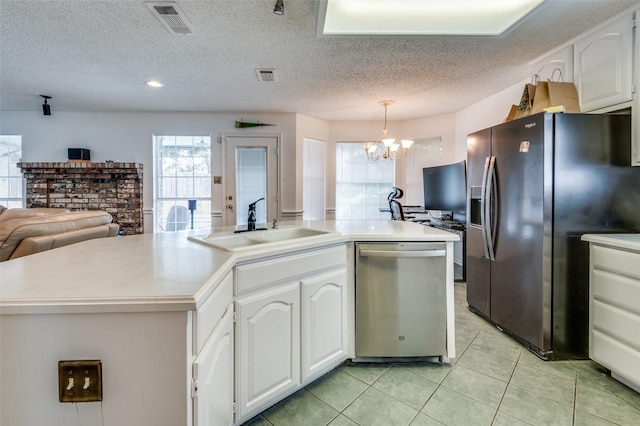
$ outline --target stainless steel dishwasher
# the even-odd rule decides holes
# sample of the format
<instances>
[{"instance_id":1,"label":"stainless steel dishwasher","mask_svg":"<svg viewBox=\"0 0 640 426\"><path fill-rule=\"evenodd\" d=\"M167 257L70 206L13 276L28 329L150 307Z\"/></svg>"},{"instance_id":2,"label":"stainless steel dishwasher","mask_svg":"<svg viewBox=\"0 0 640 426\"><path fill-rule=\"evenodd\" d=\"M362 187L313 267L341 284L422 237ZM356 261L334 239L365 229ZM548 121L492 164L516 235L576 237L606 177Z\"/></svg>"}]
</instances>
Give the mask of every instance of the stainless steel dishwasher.
<instances>
[{"instance_id":1,"label":"stainless steel dishwasher","mask_svg":"<svg viewBox=\"0 0 640 426\"><path fill-rule=\"evenodd\" d=\"M446 243L397 242L391 243L356 243L355 330L356 337L355 352L356 358L415 357L442 356L446 354Z\"/></svg>"}]
</instances>

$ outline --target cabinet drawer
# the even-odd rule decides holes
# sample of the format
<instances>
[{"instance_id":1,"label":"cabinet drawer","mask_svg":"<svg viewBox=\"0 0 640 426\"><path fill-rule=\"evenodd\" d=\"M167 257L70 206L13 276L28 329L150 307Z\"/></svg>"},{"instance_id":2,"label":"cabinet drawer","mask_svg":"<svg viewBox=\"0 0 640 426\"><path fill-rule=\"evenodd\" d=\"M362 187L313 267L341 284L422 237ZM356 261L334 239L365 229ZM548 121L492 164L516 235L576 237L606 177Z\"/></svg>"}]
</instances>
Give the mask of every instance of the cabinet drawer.
<instances>
[{"instance_id":1,"label":"cabinet drawer","mask_svg":"<svg viewBox=\"0 0 640 426\"><path fill-rule=\"evenodd\" d=\"M592 273L592 298L616 305L636 312L640 315L640 281L603 270L594 270Z\"/></svg>"},{"instance_id":2,"label":"cabinet drawer","mask_svg":"<svg viewBox=\"0 0 640 426\"><path fill-rule=\"evenodd\" d=\"M591 259L593 269L602 269L640 280L640 253L611 248L594 244Z\"/></svg>"},{"instance_id":3,"label":"cabinet drawer","mask_svg":"<svg viewBox=\"0 0 640 426\"><path fill-rule=\"evenodd\" d=\"M224 314L228 306L232 302L233 296L233 275L230 271L222 280L213 292L196 312L196 322L194 328L194 349L196 354L200 352L205 343L217 324Z\"/></svg>"},{"instance_id":4,"label":"cabinet drawer","mask_svg":"<svg viewBox=\"0 0 640 426\"><path fill-rule=\"evenodd\" d=\"M615 372L635 384L640 385L640 370L637 365L640 365L640 352L629 347L605 334L598 331L594 330L591 336L590 351L590 358Z\"/></svg>"},{"instance_id":5,"label":"cabinet drawer","mask_svg":"<svg viewBox=\"0 0 640 426\"><path fill-rule=\"evenodd\" d=\"M277 257L237 266L235 272L236 294L240 293L266 285L276 283L283 280L288 280L299 275L307 274L324 269L346 265L346 245L341 245L298 253L286 256Z\"/></svg>"},{"instance_id":6,"label":"cabinet drawer","mask_svg":"<svg viewBox=\"0 0 640 426\"><path fill-rule=\"evenodd\" d=\"M640 316L611 305L598 301L594 301L592 305L593 313L593 329L609 335L613 338L619 339L630 346L640 350L640 333L637 332L640 330Z\"/></svg>"}]
</instances>

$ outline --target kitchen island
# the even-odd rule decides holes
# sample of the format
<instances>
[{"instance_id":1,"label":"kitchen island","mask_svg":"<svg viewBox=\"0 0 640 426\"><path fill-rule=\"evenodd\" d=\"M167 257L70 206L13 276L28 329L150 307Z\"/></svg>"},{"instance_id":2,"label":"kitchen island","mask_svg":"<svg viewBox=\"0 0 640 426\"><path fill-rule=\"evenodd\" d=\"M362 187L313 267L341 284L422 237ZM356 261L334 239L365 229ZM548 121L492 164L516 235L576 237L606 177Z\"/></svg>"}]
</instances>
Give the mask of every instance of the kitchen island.
<instances>
[{"instance_id":1,"label":"kitchen island","mask_svg":"<svg viewBox=\"0 0 640 426\"><path fill-rule=\"evenodd\" d=\"M88 241L0 264L0 341L2 349L0 364L1 424L97 424L99 419L105 424L171 425L182 424L230 424L243 421L320 376L353 355L353 244L358 241L441 241L447 244L447 350L447 357L455 357L453 317L453 270L452 247L457 235L408 222L381 221L327 222L282 223L280 227L301 226L329 231L322 239L301 239L285 244L234 252L216 249L187 239L188 235L203 234L202 230L131 236ZM281 342L299 350L287 359L287 381L275 376L273 385L248 394L244 412L233 417L233 400L242 399L243 355L236 348L257 343L243 339L243 326L254 327L249 311L265 299L274 322L289 320L289 332ZM58 364L59 360L102 360L102 402L71 404L58 402ZM331 335L325 328L313 333L313 318L304 312L313 312L317 294L327 296L317 300L330 302L317 319L341 318L341 329ZM305 347L314 348L328 341L337 347L316 363ZM241 287L239 276L261 276L259 267L268 270L263 283ZM211 380L196 382L195 375L209 371ZM218 363L223 367L207 370L207 366ZM234 368L239 378L234 388ZM283 267L277 267L281 261L291 261ZM214 360L203 364L206 355Z\"/></svg>"}]
</instances>

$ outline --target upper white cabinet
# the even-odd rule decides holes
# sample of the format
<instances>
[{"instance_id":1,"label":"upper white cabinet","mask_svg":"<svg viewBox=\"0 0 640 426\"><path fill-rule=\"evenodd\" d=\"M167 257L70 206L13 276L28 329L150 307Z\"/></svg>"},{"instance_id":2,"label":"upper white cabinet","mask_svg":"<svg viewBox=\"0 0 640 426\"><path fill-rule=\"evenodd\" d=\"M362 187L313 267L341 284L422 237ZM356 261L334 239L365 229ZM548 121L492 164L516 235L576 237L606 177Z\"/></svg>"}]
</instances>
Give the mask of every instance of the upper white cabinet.
<instances>
[{"instance_id":1,"label":"upper white cabinet","mask_svg":"<svg viewBox=\"0 0 640 426\"><path fill-rule=\"evenodd\" d=\"M563 81L572 81L573 77L573 45L568 45L549 54L537 60L531 64L530 72L532 76L536 76L541 81L552 80L552 74L554 79L557 80L559 76L557 70L559 70Z\"/></svg>"},{"instance_id":2,"label":"upper white cabinet","mask_svg":"<svg viewBox=\"0 0 640 426\"><path fill-rule=\"evenodd\" d=\"M605 26L584 36L574 44L574 80L579 97L581 112L587 112L631 101L633 97L633 14L627 14Z\"/></svg>"}]
</instances>

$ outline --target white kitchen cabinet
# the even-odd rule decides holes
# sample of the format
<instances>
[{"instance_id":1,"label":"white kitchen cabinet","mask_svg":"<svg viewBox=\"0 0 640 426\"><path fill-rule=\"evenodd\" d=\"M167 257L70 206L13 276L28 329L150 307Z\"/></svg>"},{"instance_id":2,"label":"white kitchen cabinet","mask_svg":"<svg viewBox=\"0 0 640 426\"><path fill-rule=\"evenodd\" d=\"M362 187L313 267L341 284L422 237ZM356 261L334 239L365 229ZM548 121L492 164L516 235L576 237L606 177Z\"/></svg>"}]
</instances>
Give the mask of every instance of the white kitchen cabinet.
<instances>
[{"instance_id":1,"label":"white kitchen cabinet","mask_svg":"<svg viewBox=\"0 0 640 426\"><path fill-rule=\"evenodd\" d=\"M287 284L277 286L236 300L237 325L236 330L236 402L237 418L241 419L257 413L285 396L300 384L300 293L298 280Z\"/></svg>"},{"instance_id":2,"label":"white kitchen cabinet","mask_svg":"<svg viewBox=\"0 0 640 426\"><path fill-rule=\"evenodd\" d=\"M336 366L347 358L347 302L346 269L340 268L327 273L318 274L303 278L301 282L302 304L301 338L302 342L301 352L302 378L303 382L321 375Z\"/></svg>"},{"instance_id":3,"label":"white kitchen cabinet","mask_svg":"<svg viewBox=\"0 0 640 426\"><path fill-rule=\"evenodd\" d=\"M336 366L346 358L346 279L346 248L344 244L340 244L240 263L235 267L236 324L236 422L242 421L284 398L301 386L303 376L307 382ZM305 364L301 367L301 358Z\"/></svg>"},{"instance_id":4,"label":"white kitchen cabinet","mask_svg":"<svg viewBox=\"0 0 640 426\"><path fill-rule=\"evenodd\" d=\"M581 112L587 112L631 101L633 97L633 14L626 14L605 26L589 33L574 43L574 80L579 97Z\"/></svg>"},{"instance_id":5,"label":"white kitchen cabinet","mask_svg":"<svg viewBox=\"0 0 640 426\"><path fill-rule=\"evenodd\" d=\"M615 235L607 236L587 235L582 238L590 242L590 290L589 323L590 336L589 343L589 357L609 369L613 377L634 388L640 392L640 318L640 238L636 238L637 243L635 248L629 246L624 238L620 239Z\"/></svg>"},{"instance_id":6,"label":"white kitchen cabinet","mask_svg":"<svg viewBox=\"0 0 640 426\"><path fill-rule=\"evenodd\" d=\"M194 426L203 426L210 425L229 426L234 424L233 402L234 368L234 325L233 321L234 311L233 302L227 306L226 312L220 320L195 360L193 365L192 390Z\"/></svg>"},{"instance_id":7,"label":"white kitchen cabinet","mask_svg":"<svg viewBox=\"0 0 640 426\"><path fill-rule=\"evenodd\" d=\"M536 75L540 81L552 80L552 75L555 80L559 77L557 73L553 75L555 70L560 70L563 81L573 81L574 74L573 69L573 45L569 45L563 47L548 54L532 63L530 68L530 72L532 76Z\"/></svg>"}]
</instances>

